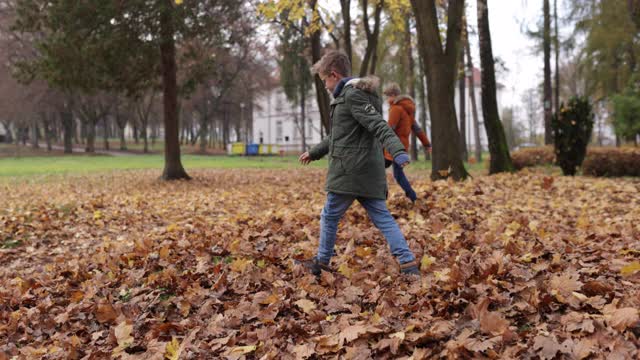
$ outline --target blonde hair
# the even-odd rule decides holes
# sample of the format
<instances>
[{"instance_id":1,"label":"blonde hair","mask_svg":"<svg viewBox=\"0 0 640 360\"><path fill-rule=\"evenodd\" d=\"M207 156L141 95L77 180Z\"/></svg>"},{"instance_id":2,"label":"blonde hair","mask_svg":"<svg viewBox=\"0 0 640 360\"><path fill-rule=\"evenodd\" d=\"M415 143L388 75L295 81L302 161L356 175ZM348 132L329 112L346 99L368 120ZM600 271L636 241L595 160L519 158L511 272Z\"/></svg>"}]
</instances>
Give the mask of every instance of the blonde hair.
<instances>
[{"instance_id":1,"label":"blonde hair","mask_svg":"<svg viewBox=\"0 0 640 360\"><path fill-rule=\"evenodd\" d=\"M385 86L384 91L383 89L383 94L390 97L392 96L396 96L400 95L401 91L399 86L397 83L393 82Z\"/></svg>"},{"instance_id":2,"label":"blonde hair","mask_svg":"<svg viewBox=\"0 0 640 360\"><path fill-rule=\"evenodd\" d=\"M317 62L311 67L312 74L316 74L325 76L329 75L333 71L339 74L346 77L351 75L351 64L347 55L343 51L335 50L330 50Z\"/></svg>"}]
</instances>

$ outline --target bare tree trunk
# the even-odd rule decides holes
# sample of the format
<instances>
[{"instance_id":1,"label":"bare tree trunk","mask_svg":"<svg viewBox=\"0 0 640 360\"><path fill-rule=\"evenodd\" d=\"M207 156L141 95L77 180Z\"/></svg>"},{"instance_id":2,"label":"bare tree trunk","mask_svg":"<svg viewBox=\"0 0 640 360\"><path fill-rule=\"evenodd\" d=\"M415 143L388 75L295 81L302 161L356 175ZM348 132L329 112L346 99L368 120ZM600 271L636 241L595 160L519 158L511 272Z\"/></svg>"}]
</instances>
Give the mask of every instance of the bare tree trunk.
<instances>
[{"instance_id":1,"label":"bare tree trunk","mask_svg":"<svg viewBox=\"0 0 640 360\"><path fill-rule=\"evenodd\" d=\"M47 147L47 151L50 152L52 151L52 142L54 134L53 127L54 122L55 124L55 115L54 113L50 113L47 117L47 118L43 125L44 127L44 133Z\"/></svg>"},{"instance_id":2,"label":"bare tree trunk","mask_svg":"<svg viewBox=\"0 0 640 360\"><path fill-rule=\"evenodd\" d=\"M455 80L461 35L462 19L464 8L464 1L458 1L450 2L447 11L447 19L446 48L443 49L439 28L435 0L411 0L417 22L418 36L420 40L420 54L425 62L427 78L429 108L432 122L432 134L433 156L431 179L436 180L451 177L456 180L465 179L468 175L463 163L460 153L460 135L458 129L454 102Z\"/></svg>"},{"instance_id":3,"label":"bare tree trunk","mask_svg":"<svg viewBox=\"0 0 640 360\"><path fill-rule=\"evenodd\" d=\"M545 135L544 133L545 141L545 145L553 144L551 124L552 111L551 107L552 95L551 72L550 57L551 38L550 31L550 9L549 0L543 0L544 26L543 38L544 58L544 94L543 99L544 117Z\"/></svg>"},{"instance_id":4,"label":"bare tree trunk","mask_svg":"<svg viewBox=\"0 0 640 360\"><path fill-rule=\"evenodd\" d=\"M384 7L384 0L379 0L376 6L374 16L374 27L372 31L369 24L368 7L368 0L362 0L363 22L367 43L365 53L360 71L360 77L364 77L368 74L375 74L376 59L375 56L376 55L379 36L381 23L381 14Z\"/></svg>"},{"instance_id":5,"label":"bare tree trunk","mask_svg":"<svg viewBox=\"0 0 640 360\"><path fill-rule=\"evenodd\" d=\"M477 107L476 99L475 94L475 83L474 70L473 62L470 50L470 44L468 38L468 26L465 32L465 51L467 59L467 69L470 74L469 81L469 95L471 103L473 120L474 131L475 153L475 159L478 163L482 162L482 148L480 134L480 130Z\"/></svg>"},{"instance_id":6,"label":"bare tree trunk","mask_svg":"<svg viewBox=\"0 0 640 360\"><path fill-rule=\"evenodd\" d=\"M406 78L407 93L414 99L416 98L415 87L415 63L413 57L413 50L411 34L411 24L410 17L407 15L405 22L404 44L406 56L406 72L407 80ZM411 150L410 152L412 161L418 161L417 140L416 134L412 130L410 141Z\"/></svg>"},{"instance_id":7,"label":"bare tree trunk","mask_svg":"<svg viewBox=\"0 0 640 360\"><path fill-rule=\"evenodd\" d=\"M40 148L39 144L39 140L40 136L39 135L39 131L38 120L36 116L32 116L32 136L33 138L32 143L32 147L36 149Z\"/></svg>"},{"instance_id":8,"label":"bare tree trunk","mask_svg":"<svg viewBox=\"0 0 640 360\"><path fill-rule=\"evenodd\" d=\"M555 55L555 110L556 114L559 110L560 106L559 94L560 90L559 60L559 51L560 53L559 38L558 20L557 1L559 0L554 0L554 21L555 35L554 39Z\"/></svg>"},{"instance_id":9,"label":"bare tree trunk","mask_svg":"<svg viewBox=\"0 0 640 360\"><path fill-rule=\"evenodd\" d=\"M305 107L306 99L306 95L305 91L306 85L306 81L303 80L301 85L299 86L300 94L300 110L301 126L300 131L301 129L302 148L302 152L305 152L307 150L306 137L306 111ZM303 67L305 62L301 61L301 71Z\"/></svg>"},{"instance_id":10,"label":"bare tree trunk","mask_svg":"<svg viewBox=\"0 0 640 360\"><path fill-rule=\"evenodd\" d=\"M87 132L87 139L86 143L85 152L90 153L95 153L95 148L96 126L96 120L92 113L86 120Z\"/></svg>"},{"instance_id":11,"label":"bare tree trunk","mask_svg":"<svg viewBox=\"0 0 640 360\"><path fill-rule=\"evenodd\" d=\"M501 172L509 172L514 171L503 126L500 120L496 96L496 86L494 62L490 31L487 0L478 0L477 4L478 20L478 27L480 47L482 86L481 99L482 97L483 120L488 140L490 155L490 164L489 173L493 174Z\"/></svg>"},{"instance_id":12,"label":"bare tree trunk","mask_svg":"<svg viewBox=\"0 0 640 360\"><path fill-rule=\"evenodd\" d=\"M109 133L108 119L108 115L104 114L103 113L103 118L104 132L103 137L105 150L110 150L109 137Z\"/></svg>"},{"instance_id":13,"label":"bare tree trunk","mask_svg":"<svg viewBox=\"0 0 640 360\"><path fill-rule=\"evenodd\" d=\"M353 53L352 49L351 32L351 23L350 6L351 0L340 0L343 23L344 41L345 51L349 58L351 64L353 64L352 53Z\"/></svg>"},{"instance_id":14,"label":"bare tree trunk","mask_svg":"<svg viewBox=\"0 0 640 360\"><path fill-rule=\"evenodd\" d=\"M329 133L330 126L329 109L329 102L330 104L329 96L322 81L317 74L314 77L317 101L322 123L326 133ZM310 35L312 61L315 63L320 60L322 47L321 40L321 33L319 29ZM313 10L317 8L317 0L310 0L310 6Z\"/></svg>"},{"instance_id":15,"label":"bare tree trunk","mask_svg":"<svg viewBox=\"0 0 640 360\"><path fill-rule=\"evenodd\" d=\"M160 17L160 23L161 41L160 48L162 75L164 112L165 142L165 164L162 176L163 180L190 179L189 175L185 171L181 162L179 138L178 136L179 126L177 96L177 80L176 51L174 37L175 33L172 21L172 17L173 9L172 0L163 0L162 3L163 8Z\"/></svg>"},{"instance_id":16,"label":"bare tree trunk","mask_svg":"<svg viewBox=\"0 0 640 360\"><path fill-rule=\"evenodd\" d=\"M419 58L419 89L418 94L420 101L420 120L422 129L424 130L426 134L429 134L427 124L427 118L428 114L427 109L427 104L425 88L425 83L424 79L425 75L423 62L421 58ZM425 152L425 159L430 161L431 157L429 152Z\"/></svg>"},{"instance_id":17,"label":"bare tree trunk","mask_svg":"<svg viewBox=\"0 0 640 360\"><path fill-rule=\"evenodd\" d=\"M464 161L468 161L468 153L466 141L466 88L465 63L464 59L465 51L463 46L460 52L460 57L459 84L459 114L460 133L461 139L461 151L462 157Z\"/></svg>"},{"instance_id":18,"label":"bare tree trunk","mask_svg":"<svg viewBox=\"0 0 640 360\"><path fill-rule=\"evenodd\" d=\"M60 114L60 118L63 125L64 137L64 153L71 154L73 150L73 144L74 124L73 115L70 103L66 102L63 107Z\"/></svg>"}]
</instances>

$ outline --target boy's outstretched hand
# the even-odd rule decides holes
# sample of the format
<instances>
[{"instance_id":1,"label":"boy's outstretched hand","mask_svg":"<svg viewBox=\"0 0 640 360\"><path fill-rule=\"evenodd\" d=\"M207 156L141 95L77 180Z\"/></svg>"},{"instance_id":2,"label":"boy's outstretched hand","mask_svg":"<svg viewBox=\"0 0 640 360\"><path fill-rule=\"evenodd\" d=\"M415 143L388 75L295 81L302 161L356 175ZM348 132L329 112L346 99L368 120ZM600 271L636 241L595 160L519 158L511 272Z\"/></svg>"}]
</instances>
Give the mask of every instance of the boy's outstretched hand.
<instances>
[{"instance_id":1,"label":"boy's outstretched hand","mask_svg":"<svg viewBox=\"0 0 640 360\"><path fill-rule=\"evenodd\" d=\"M299 156L299 162L303 165L307 165L311 162L311 158L309 152L305 152Z\"/></svg>"}]
</instances>

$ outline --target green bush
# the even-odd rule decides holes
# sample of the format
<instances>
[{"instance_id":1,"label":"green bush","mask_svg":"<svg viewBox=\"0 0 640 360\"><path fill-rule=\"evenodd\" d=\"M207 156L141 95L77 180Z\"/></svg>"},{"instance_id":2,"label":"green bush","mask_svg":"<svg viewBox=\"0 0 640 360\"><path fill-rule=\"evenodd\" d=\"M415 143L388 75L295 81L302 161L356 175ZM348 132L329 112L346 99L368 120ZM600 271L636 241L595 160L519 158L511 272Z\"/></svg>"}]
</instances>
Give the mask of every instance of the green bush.
<instances>
[{"instance_id":1,"label":"green bush","mask_svg":"<svg viewBox=\"0 0 640 360\"><path fill-rule=\"evenodd\" d=\"M613 124L616 134L622 139L635 141L637 135L640 135L640 80L636 74L630 81L628 85L622 93L612 96L613 114Z\"/></svg>"},{"instance_id":2,"label":"green bush","mask_svg":"<svg viewBox=\"0 0 640 360\"><path fill-rule=\"evenodd\" d=\"M514 151L511 154L513 164L516 170L520 170L526 167L553 165L555 161L555 156L553 147L547 146L545 147L538 147L526 148Z\"/></svg>"},{"instance_id":3,"label":"green bush","mask_svg":"<svg viewBox=\"0 0 640 360\"><path fill-rule=\"evenodd\" d=\"M556 162L562 170L564 175L575 175L577 167L581 165L586 154L586 149L591 137L592 130L594 122L594 114L592 110L592 106L587 97L574 97L569 100L568 105L561 104L559 113L554 114L551 122L554 138L554 146L556 158Z\"/></svg>"},{"instance_id":4,"label":"green bush","mask_svg":"<svg viewBox=\"0 0 640 360\"><path fill-rule=\"evenodd\" d=\"M640 176L640 148L596 148L589 150L582 166L583 175L615 177L622 176Z\"/></svg>"}]
</instances>

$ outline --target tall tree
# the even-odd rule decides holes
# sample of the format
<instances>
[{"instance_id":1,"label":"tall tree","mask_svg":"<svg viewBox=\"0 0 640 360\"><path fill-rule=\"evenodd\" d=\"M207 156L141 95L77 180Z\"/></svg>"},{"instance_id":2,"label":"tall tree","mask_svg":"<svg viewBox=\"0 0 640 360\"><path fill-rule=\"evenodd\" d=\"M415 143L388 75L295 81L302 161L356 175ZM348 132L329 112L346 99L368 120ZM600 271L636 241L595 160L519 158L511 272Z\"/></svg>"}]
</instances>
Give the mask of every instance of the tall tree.
<instances>
[{"instance_id":1,"label":"tall tree","mask_svg":"<svg viewBox=\"0 0 640 360\"><path fill-rule=\"evenodd\" d=\"M480 130L475 92L476 87L473 61L470 49L469 34L469 28L467 23L465 26L465 50L467 62L467 71L470 73L469 78L469 97L471 104L471 108L473 120L475 151L475 159L478 163L482 161L482 147L480 135Z\"/></svg>"},{"instance_id":2,"label":"tall tree","mask_svg":"<svg viewBox=\"0 0 640 360\"><path fill-rule=\"evenodd\" d=\"M299 117L295 117L298 121L298 128L301 137L303 150L301 151L306 151L306 112L305 110L307 95L311 88L312 78L310 71L310 66L304 55L304 51L306 47L306 42L302 33L298 33L292 29L284 29L280 37L280 59L277 61L280 69L280 81L287 99L292 103L299 105L300 109ZM301 28L304 29L304 23Z\"/></svg>"},{"instance_id":3,"label":"tall tree","mask_svg":"<svg viewBox=\"0 0 640 360\"><path fill-rule=\"evenodd\" d=\"M499 115L496 96L496 88L495 71L489 23L489 18L487 0L478 0L477 7L478 28L480 49L482 89L481 94L482 101L483 121L487 135L490 154L490 164L489 173L492 174L508 171L513 171L514 169L509 153L509 149L502 124Z\"/></svg>"},{"instance_id":4,"label":"tall tree","mask_svg":"<svg viewBox=\"0 0 640 360\"><path fill-rule=\"evenodd\" d=\"M439 25L435 0L411 0L416 20L420 54L425 64L428 91L427 95L429 104L430 117L432 124L432 134L433 156L431 178L435 180L451 177L456 180L461 180L467 178L468 174L464 166L460 152L460 139L454 102L456 73L458 68L459 52L464 4L464 0L449 2L447 12L446 43L444 47L440 35Z\"/></svg>"},{"instance_id":5,"label":"tall tree","mask_svg":"<svg viewBox=\"0 0 640 360\"><path fill-rule=\"evenodd\" d=\"M458 78L459 110L460 135L461 141L461 152L463 160L466 161L468 160L468 153L466 141L466 86L467 78L465 75L465 49L463 45L460 52L460 69L458 73ZM466 26L462 30L466 33ZM466 38L466 34L462 37ZM470 91L474 91L471 88ZM466 25L466 19L465 22Z\"/></svg>"},{"instance_id":6,"label":"tall tree","mask_svg":"<svg viewBox=\"0 0 640 360\"><path fill-rule=\"evenodd\" d=\"M404 30L404 55L406 79L406 93L414 99L416 98L415 87L415 63L413 55L413 45L411 29L411 16L407 14L405 15ZM414 161L418 161L417 140L416 134L412 131L411 138L411 159Z\"/></svg>"},{"instance_id":7,"label":"tall tree","mask_svg":"<svg viewBox=\"0 0 640 360\"><path fill-rule=\"evenodd\" d=\"M551 20L550 13L550 5L549 0L543 0L543 16L544 20L543 31L544 72L543 98L544 120L545 131L544 136L546 145L553 144L552 129L551 129L552 107L552 95L551 72L550 58L551 40L551 35L550 24Z\"/></svg>"},{"instance_id":8,"label":"tall tree","mask_svg":"<svg viewBox=\"0 0 640 360\"><path fill-rule=\"evenodd\" d=\"M560 105L560 85L559 62L560 43L559 38L558 17L558 13L557 4L558 0L554 0L554 32L555 30L554 39L555 65L555 91L554 112L558 112Z\"/></svg>"},{"instance_id":9,"label":"tall tree","mask_svg":"<svg viewBox=\"0 0 640 360\"><path fill-rule=\"evenodd\" d=\"M343 41L344 45L344 49L349 58L350 62L353 63L353 54L351 34L351 13L350 15L351 0L340 0L341 7L341 11L343 23L343 35L344 37Z\"/></svg>"},{"instance_id":10,"label":"tall tree","mask_svg":"<svg viewBox=\"0 0 640 360\"><path fill-rule=\"evenodd\" d=\"M377 50L381 24L381 17L384 6L384 0L375 0L374 20L373 29L371 27L369 16L369 0L361 0L363 16L363 25L367 43L360 70L360 77L363 77L369 74L375 74L377 59Z\"/></svg>"}]
</instances>

